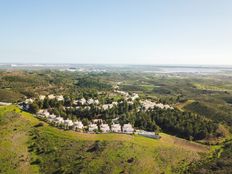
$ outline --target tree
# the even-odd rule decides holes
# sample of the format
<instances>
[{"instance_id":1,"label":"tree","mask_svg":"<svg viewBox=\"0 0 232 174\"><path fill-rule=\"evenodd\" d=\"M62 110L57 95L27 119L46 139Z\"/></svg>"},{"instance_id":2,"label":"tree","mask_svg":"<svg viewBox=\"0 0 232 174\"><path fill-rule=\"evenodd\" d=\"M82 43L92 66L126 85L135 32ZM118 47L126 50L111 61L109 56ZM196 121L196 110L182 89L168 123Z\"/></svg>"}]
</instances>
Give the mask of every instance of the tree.
<instances>
[{"instance_id":1,"label":"tree","mask_svg":"<svg viewBox=\"0 0 232 174\"><path fill-rule=\"evenodd\" d=\"M39 106L35 103L33 103L29 105L29 111L35 114L39 111Z\"/></svg>"},{"instance_id":2,"label":"tree","mask_svg":"<svg viewBox=\"0 0 232 174\"><path fill-rule=\"evenodd\" d=\"M87 118L83 118L82 121L83 125L86 126L88 125L89 121Z\"/></svg>"}]
</instances>

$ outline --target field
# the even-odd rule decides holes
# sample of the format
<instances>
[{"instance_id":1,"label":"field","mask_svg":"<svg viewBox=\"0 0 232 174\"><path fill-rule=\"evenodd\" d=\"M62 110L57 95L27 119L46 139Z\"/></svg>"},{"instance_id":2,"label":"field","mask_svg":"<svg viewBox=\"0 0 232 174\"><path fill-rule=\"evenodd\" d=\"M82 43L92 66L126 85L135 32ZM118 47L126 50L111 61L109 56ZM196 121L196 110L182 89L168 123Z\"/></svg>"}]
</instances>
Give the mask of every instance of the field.
<instances>
[{"instance_id":1,"label":"field","mask_svg":"<svg viewBox=\"0 0 232 174\"><path fill-rule=\"evenodd\" d=\"M1 129L0 134L3 141L0 142L0 149L1 153L0 158L0 173L164 173L180 173L185 169L187 165L193 161L199 160L203 154L209 152L208 147L181 139L162 133L160 140L155 140L139 136L118 134L87 134L70 131L65 131L52 127L45 123L39 124L41 122L30 114L21 111L15 106L9 106L5 107L0 107L0 125Z\"/></svg>"}]
</instances>

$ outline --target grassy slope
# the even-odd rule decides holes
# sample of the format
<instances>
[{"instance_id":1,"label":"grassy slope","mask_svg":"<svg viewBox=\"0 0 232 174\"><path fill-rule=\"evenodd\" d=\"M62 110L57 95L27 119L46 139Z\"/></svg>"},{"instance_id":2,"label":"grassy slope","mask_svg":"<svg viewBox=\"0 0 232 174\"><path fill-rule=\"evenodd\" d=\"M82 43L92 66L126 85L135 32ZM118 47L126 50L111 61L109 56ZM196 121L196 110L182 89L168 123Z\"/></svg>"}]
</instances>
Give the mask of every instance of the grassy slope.
<instances>
[{"instance_id":1,"label":"grassy slope","mask_svg":"<svg viewBox=\"0 0 232 174\"><path fill-rule=\"evenodd\" d=\"M188 141L173 137L166 134L161 134L161 140L154 140L139 136L134 136L119 134L85 134L68 131L59 130L44 123L44 126L35 128L34 125L38 124L40 121L29 114L24 112L20 113L20 110L14 106L0 107L0 135L4 141L0 141L0 168L3 173L37 173L40 166L40 173L129 173L177 173L189 163L200 158L200 153L204 153L208 151L207 147L197 144L188 142ZM13 111L15 113L19 113L23 116L8 113Z\"/></svg>"},{"instance_id":2,"label":"grassy slope","mask_svg":"<svg viewBox=\"0 0 232 174\"><path fill-rule=\"evenodd\" d=\"M24 118L20 117L20 115L13 112L14 113L7 113L8 109L13 109L13 107L5 108L1 107L0 110L0 135L1 139L0 144L0 173L38 173L38 167L30 165L30 155L28 152L27 147L27 143L29 139L28 129L30 129L30 125Z\"/></svg>"}]
</instances>

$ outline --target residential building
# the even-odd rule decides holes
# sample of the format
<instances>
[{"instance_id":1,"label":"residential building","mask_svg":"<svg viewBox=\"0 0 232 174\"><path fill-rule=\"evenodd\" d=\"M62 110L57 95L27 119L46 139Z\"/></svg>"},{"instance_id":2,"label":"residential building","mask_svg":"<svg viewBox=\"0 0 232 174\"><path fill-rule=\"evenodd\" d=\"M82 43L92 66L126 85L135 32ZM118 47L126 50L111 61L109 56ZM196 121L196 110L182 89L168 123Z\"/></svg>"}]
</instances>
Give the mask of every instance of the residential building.
<instances>
[{"instance_id":1,"label":"residential building","mask_svg":"<svg viewBox=\"0 0 232 174\"><path fill-rule=\"evenodd\" d=\"M100 130L104 133L110 132L110 129L108 124L101 124L100 126Z\"/></svg>"},{"instance_id":2,"label":"residential building","mask_svg":"<svg viewBox=\"0 0 232 174\"><path fill-rule=\"evenodd\" d=\"M97 124L90 124L88 127L89 132L93 132L98 130L98 128Z\"/></svg>"},{"instance_id":3,"label":"residential building","mask_svg":"<svg viewBox=\"0 0 232 174\"><path fill-rule=\"evenodd\" d=\"M66 129L70 129L73 125L73 124L72 120L68 119L66 120L64 120L64 128Z\"/></svg>"},{"instance_id":4,"label":"residential building","mask_svg":"<svg viewBox=\"0 0 232 174\"><path fill-rule=\"evenodd\" d=\"M124 124L122 128L123 133L127 133L132 134L134 131L134 129L131 124Z\"/></svg>"},{"instance_id":5,"label":"residential building","mask_svg":"<svg viewBox=\"0 0 232 174\"><path fill-rule=\"evenodd\" d=\"M59 101L64 101L64 98L61 94L60 96L56 96L56 99Z\"/></svg>"},{"instance_id":6,"label":"residential building","mask_svg":"<svg viewBox=\"0 0 232 174\"><path fill-rule=\"evenodd\" d=\"M86 104L86 100L87 99L83 98L79 100L79 103L82 105Z\"/></svg>"},{"instance_id":7,"label":"residential building","mask_svg":"<svg viewBox=\"0 0 232 174\"><path fill-rule=\"evenodd\" d=\"M56 117L54 121L56 126L59 126L64 124L64 119L63 118L59 116L60 117Z\"/></svg>"},{"instance_id":8,"label":"residential building","mask_svg":"<svg viewBox=\"0 0 232 174\"><path fill-rule=\"evenodd\" d=\"M39 95L39 100L44 100L46 96L44 95Z\"/></svg>"},{"instance_id":9,"label":"residential building","mask_svg":"<svg viewBox=\"0 0 232 174\"><path fill-rule=\"evenodd\" d=\"M56 98L55 95L51 94L49 96L48 94L48 99L55 99Z\"/></svg>"},{"instance_id":10,"label":"residential building","mask_svg":"<svg viewBox=\"0 0 232 174\"><path fill-rule=\"evenodd\" d=\"M94 104L94 100L91 98L90 99L89 98L87 102L89 105Z\"/></svg>"},{"instance_id":11,"label":"residential building","mask_svg":"<svg viewBox=\"0 0 232 174\"><path fill-rule=\"evenodd\" d=\"M121 131L121 125L119 124L115 124L111 125L111 131L116 133L120 133Z\"/></svg>"},{"instance_id":12,"label":"residential building","mask_svg":"<svg viewBox=\"0 0 232 174\"><path fill-rule=\"evenodd\" d=\"M75 131L82 130L84 126L82 122L80 121L75 121L73 125L73 128Z\"/></svg>"}]
</instances>

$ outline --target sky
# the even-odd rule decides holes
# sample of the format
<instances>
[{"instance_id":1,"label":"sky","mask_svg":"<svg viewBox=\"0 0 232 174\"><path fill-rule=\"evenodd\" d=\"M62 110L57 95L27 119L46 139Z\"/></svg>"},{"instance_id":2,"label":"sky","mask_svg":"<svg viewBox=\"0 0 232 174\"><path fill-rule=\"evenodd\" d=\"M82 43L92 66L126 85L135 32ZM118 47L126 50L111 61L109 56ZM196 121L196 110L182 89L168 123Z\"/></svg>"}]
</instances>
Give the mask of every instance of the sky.
<instances>
[{"instance_id":1,"label":"sky","mask_svg":"<svg viewBox=\"0 0 232 174\"><path fill-rule=\"evenodd\" d=\"M125 64L183 64L232 65L232 0L37 0L0 0L0 63L55 63Z\"/></svg>"}]
</instances>

